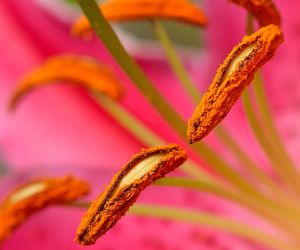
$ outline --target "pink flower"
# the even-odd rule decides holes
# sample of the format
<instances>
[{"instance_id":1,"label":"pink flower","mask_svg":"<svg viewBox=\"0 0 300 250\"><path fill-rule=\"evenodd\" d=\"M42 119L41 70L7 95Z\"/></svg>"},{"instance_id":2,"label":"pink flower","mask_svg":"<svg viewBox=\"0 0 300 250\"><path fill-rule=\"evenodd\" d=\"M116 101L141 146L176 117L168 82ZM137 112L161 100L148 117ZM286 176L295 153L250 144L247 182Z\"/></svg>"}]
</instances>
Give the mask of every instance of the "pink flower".
<instances>
[{"instance_id":1,"label":"pink flower","mask_svg":"<svg viewBox=\"0 0 300 250\"><path fill-rule=\"evenodd\" d=\"M144 145L129 134L90 99L83 90L62 86L52 86L34 92L21 106L15 114L9 114L6 110L8 100L19 77L39 64L47 56L64 52L80 53L98 58L112 66L124 84L127 93L121 104L166 141L181 141L149 103L145 100L120 69L101 43L96 39L88 43L72 38L69 33L69 25L58 20L34 2L10 1L3 1L0 7L0 33L5 35L0 47L0 97L2 110L0 114L0 145L5 161L17 175L4 179L4 192L19 183L39 174L61 174L67 172L76 173L91 182L94 188L93 199L108 181L112 173L126 162L130 155L138 151ZM117 249L121 246L134 249L264 249L254 243L208 228L155 219L126 216L96 245L90 248ZM274 59L263 70L268 95L276 122L292 157L297 161L299 157L297 150L300 141L299 122L296 118L300 96L297 88L299 56L297 24L298 6L295 0L278 3L283 19L283 29L286 41ZM244 10L225 1L205 1L205 9L210 21L210 27L204 32L205 48L196 60L187 62L190 74L201 90L206 89L214 74L217 67L235 44L240 41L244 34L245 19ZM49 208L34 216L14 233L4 245L4 249L36 249L80 249L73 241L75 230L83 211L64 207ZM275 235L281 235L274 228L243 209L223 199L204 193L197 193L180 189L176 190L163 187L164 197L161 197L162 187L154 187L144 192L138 201L158 203L191 208L223 215L230 218L239 219ZM187 119L193 111L194 106L179 85L177 80L166 62L162 58L150 59L135 55L138 62L171 104ZM243 148L261 165L272 174L271 166L257 143L244 116L242 105L238 103L228 116L224 123ZM216 140L214 134L205 139L232 164L241 169L234 159ZM62 170L60 166L69 166ZM35 169L31 166L42 166Z\"/></svg>"}]
</instances>

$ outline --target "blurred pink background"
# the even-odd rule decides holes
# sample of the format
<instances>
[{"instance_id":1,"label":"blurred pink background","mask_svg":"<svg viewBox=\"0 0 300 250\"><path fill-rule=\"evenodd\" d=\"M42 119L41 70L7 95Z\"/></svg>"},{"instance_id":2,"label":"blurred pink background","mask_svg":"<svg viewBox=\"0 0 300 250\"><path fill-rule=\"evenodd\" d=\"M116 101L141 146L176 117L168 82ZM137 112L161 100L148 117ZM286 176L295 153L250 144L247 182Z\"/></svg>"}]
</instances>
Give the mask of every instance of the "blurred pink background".
<instances>
[{"instance_id":1,"label":"blurred pink background","mask_svg":"<svg viewBox=\"0 0 300 250\"><path fill-rule=\"evenodd\" d=\"M144 145L131 136L88 97L84 90L72 87L55 85L39 89L28 96L15 113L8 113L7 107L8 100L21 75L35 67L48 56L59 53L70 52L93 56L112 66L122 80L126 89L126 94L121 104L130 111L167 141L181 142L171 129L141 95L116 64L97 38L87 43L70 36L70 21L74 16L73 12L59 1L34 1L2 0L0 5L0 155L2 160L9 168L8 176L1 179L1 194L14 185L39 174L50 174L76 173L93 183L94 194L98 194L113 172L121 166ZM300 6L297 0L275 1L282 14L285 42L271 62L267 64L263 71L273 114L281 134L293 158L299 162L300 124L300 90L299 86L300 46L300 22L299 18ZM218 250L235 249L261 249L249 242L212 230L189 225L152 219L144 219L126 216L118 225L94 246L87 249L118 249L122 246L129 249L214 249ZM193 57L185 56L185 63L198 88L204 91L210 83L217 68L229 51L244 36L246 11L224 0L208 0L200 2L210 21L210 25L202 34L203 47ZM3 250L28 249L80 249L72 240L81 215L83 211L58 207L47 209L34 216L19 229L4 245ZM143 46L125 39L125 45L154 82L157 87L184 118L188 119L194 107L184 92L163 58L144 56L138 46ZM187 191L152 187L143 193L141 201L172 204L179 206L191 207L254 221L252 217L228 202L203 194L197 194ZM268 169L268 165L245 120L241 104L238 103L224 122L246 151ZM216 143L212 135L205 139L234 164L236 163L224 148Z\"/></svg>"}]
</instances>

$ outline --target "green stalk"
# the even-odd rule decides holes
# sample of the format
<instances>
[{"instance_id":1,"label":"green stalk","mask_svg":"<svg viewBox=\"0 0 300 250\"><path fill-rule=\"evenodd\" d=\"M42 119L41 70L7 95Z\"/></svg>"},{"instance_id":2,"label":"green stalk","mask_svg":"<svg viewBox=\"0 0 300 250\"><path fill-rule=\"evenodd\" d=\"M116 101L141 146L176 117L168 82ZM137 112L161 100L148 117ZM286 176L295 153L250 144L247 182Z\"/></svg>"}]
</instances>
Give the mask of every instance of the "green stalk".
<instances>
[{"instance_id":1,"label":"green stalk","mask_svg":"<svg viewBox=\"0 0 300 250\"><path fill-rule=\"evenodd\" d=\"M290 235L294 235L293 231L294 232L298 232L299 228L299 214L295 213L296 208L291 205L288 200L283 198L280 202L275 202L270 200L262 199L258 200L256 197L246 196L241 193L237 192L236 190L221 186L217 183L211 182L213 181L208 182L204 180L192 180L184 178L170 178L166 178L160 179L155 182L156 185L178 187L183 188L187 188L203 192L207 192L223 198L227 200L232 201L241 206L255 213L261 217L261 218L269 220L269 222L275 225L280 229L284 228L292 234ZM297 239L299 235L296 234Z\"/></svg>"},{"instance_id":2,"label":"green stalk","mask_svg":"<svg viewBox=\"0 0 300 250\"><path fill-rule=\"evenodd\" d=\"M236 190L229 187L223 187L217 183L213 182L214 181L198 180L192 180L180 177L166 177L158 180L154 183L157 185L163 186L167 186L192 189L203 192L207 192L211 194L213 194L226 200L234 201L235 202L242 205L242 206L249 207L249 203L251 202L265 204L264 200L258 202L255 197L249 196L245 197L244 195L240 193Z\"/></svg>"},{"instance_id":3,"label":"green stalk","mask_svg":"<svg viewBox=\"0 0 300 250\"><path fill-rule=\"evenodd\" d=\"M194 103L198 103L200 101L201 97L197 88L196 88L181 62L181 61L172 45L172 43L167 33L164 29L163 27L158 20L153 20L152 22L154 30L155 33L161 44L164 49L165 53L167 57L171 67L172 67L173 71L179 79L182 86L192 99Z\"/></svg>"},{"instance_id":4,"label":"green stalk","mask_svg":"<svg viewBox=\"0 0 300 250\"><path fill-rule=\"evenodd\" d=\"M263 150L267 155L271 163L279 177L284 181L286 185L290 187L297 193L299 190L299 184L298 178L286 169L281 166L285 166L280 155L276 154L273 149L274 145L268 141L262 127L260 125L257 121L259 120L254 111L251 104L250 94L248 89L246 89L243 94L242 98L245 111L248 121L253 132L259 144Z\"/></svg>"},{"instance_id":5,"label":"green stalk","mask_svg":"<svg viewBox=\"0 0 300 250\"><path fill-rule=\"evenodd\" d=\"M277 154L281 155L285 164L285 169L286 169L299 180L300 180L299 172L298 172L297 168L287 152L285 147L279 135L273 120L269 106L267 100L267 95L266 95L262 80L262 77L260 73L257 73L254 79L253 88L254 86L254 97L258 107L259 114L261 115L262 121L268 134L270 135L269 138L274 146Z\"/></svg>"},{"instance_id":6,"label":"green stalk","mask_svg":"<svg viewBox=\"0 0 300 250\"><path fill-rule=\"evenodd\" d=\"M153 85L138 65L134 61L126 51L108 22L106 21L94 0L77 0L86 16L99 37L110 52L132 81L152 104L173 127L179 135L185 138L186 134L186 125L184 121L166 101ZM260 195L253 185L247 181L248 180L236 172L218 155L202 142L193 145L193 148L205 159L207 163L213 167L233 184L246 192L256 195Z\"/></svg>"},{"instance_id":7,"label":"green stalk","mask_svg":"<svg viewBox=\"0 0 300 250\"><path fill-rule=\"evenodd\" d=\"M228 134L227 130L219 125L215 130L216 133L218 138L231 150L243 165L243 166L248 172L249 173L262 183L275 195L279 193L282 193L282 190L278 188L278 187L272 178L269 176L251 159L249 157L245 152L246 151L242 150L235 140Z\"/></svg>"},{"instance_id":8,"label":"green stalk","mask_svg":"<svg viewBox=\"0 0 300 250\"><path fill-rule=\"evenodd\" d=\"M9 170L9 168L6 163L1 157L0 155L0 177L5 175L8 174Z\"/></svg>"},{"instance_id":9,"label":"green stalk","mask_svg":"<svg viewBox=\"0 0 300 250\"><path fill-rule=\"evenodd\" d=\"M247 14L246 25L246 33L247 35L251 35L254 31L253 19L253 15L250 13Z\"/></svg>"},{"instance_id":10,"label":"green stalk","mask_svg":"<svg viewBox=\"0 0 300 250\"><path fill-rule=\"evenodd\" d=\"M0 176L3 176L7 174L7 168L5 166L1 165L0 166Z\"/></svg>"},{"instance_id":11,"label":"green stalk","mask_svg":"<svg viewBox=\"0 0 300 250\"><path fill-rule=\"evenodd\" d=\"M246 115L253 131L256 137L262 148L268 156L268 157L279 176L284 180L286 184L292 188L299 196L300 192L300 185L299 181L300 177L296 167L290 158L279 136L273 121L269 107L267 101L267 97L264 90L262 81L261 76L259 72L255 75L254 82L254 94L255 102L258 107L258 112L257 117L251 104L250 95L248 90L245 91L243 98L244 107L246 111ZM250 35L254 32L253 17L250 13L247 16L247 25L246 30L248 35Z\"/></svg>"}]
</instances>

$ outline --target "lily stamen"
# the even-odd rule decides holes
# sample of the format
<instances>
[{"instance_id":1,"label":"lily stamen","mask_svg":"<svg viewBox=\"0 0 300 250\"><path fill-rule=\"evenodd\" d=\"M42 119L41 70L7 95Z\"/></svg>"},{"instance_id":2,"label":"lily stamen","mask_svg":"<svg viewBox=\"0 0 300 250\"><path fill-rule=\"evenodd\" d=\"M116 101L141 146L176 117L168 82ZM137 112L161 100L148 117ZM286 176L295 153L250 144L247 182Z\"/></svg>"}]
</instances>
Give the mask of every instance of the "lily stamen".
<instances>
[{"instance_id":1,"label":"lily stamen","mask_svg":"<svg viewBox=\"0 0 300 250\"><path fill-rule=\"evenodd\" d=\"M136 20L152 20L156 19L171 20L175 20L198 26L207 26L207 19L203 12L200 8L186 0L112 0L106 2L99 5L103 14L107 20L120 22ZM90 24L86 17L84 16L78 19L72 28L72 32L74 35L89 38L92 31Z\"/></svg>"},{"instance_id":2,"label":"lily stamen","mask_svg":"<svg viewBox=\"0 0 300 250\"><path fill-rule=\"evenodd\" d=\"M283 36L278 26L270 25L262 28L251 36L246 36L241 43L234 48L227 57L224 62L219 68L215 77L207 92L204 95L189 121L187 135L189 143L193 143L200 140L204 137L216 126L223 120L248 84L250 84L254 77L254 73L265 63L272 57L280 43L283 41Z\"/></svg>"},{"instance_id":3,"label":"lily stamen","mask_svg":"<svg viewBox=\"0 0 300 250\"><path fill-rule=\"evenodd\" d=\"M85 87L94 92L105 94L114 99L119 99L121 96L123 91L120 83L113 71L108 67L89 57L67 54L54 56L48 59L40 66L25 76L22 79L16 88L9 102L9 108L14 109L21 99L32 89L58 81L65 81L69 83L76 84Z\"/></svg>"},{"instance_id":4,"label":"lily stamen","mask_svg":"<svg viewBox=\"0 0 300 250\"><path fill-rule=\"evenodd\" d=\"M73 32L80 36L90 35L93 29L119 65L144 96L177 133L184 140L188 129L188 141L194 144L189 147L186 142L181 142L195 158L181 168L190 174L185 177L161 178L185 162L188 157L184 149L180 145L156 146L168 144L167 137L158 129L158 135L139 120L118 102L123 93L118 77L108 68L92 59L73 55L56 56L48 60L25 77L17 87L10 102L10 107L14 108L26 94L33 88L57 81L83 85L92 98L120 125L146 146L154 146L138 153L123 167L116 174L100 196L91 203L78 201L68 196L54 196L59 192L47 193L50 184L46 181L31 182L9 195L0 211L0 238L6 239L12 231L23 222L18 216L26 219L35 211L53 203L76 208L89 207L80 222L76 235L76 242L82 245L92 245L117 223L121 217L127 213L139 216L151 216L164 219L170 219L209 226L231 233L248 241L276 250L297 250L300 243L299 181L300 176L297 169L284 151L274 127L265 100L261 101L262 91L256 87L253 95L256 102L251 102L247 87L253 79L256 72L272 57L283 40L278 11L271 0L230 0L245 7L252 13L248 19L248 35L233 49L220 67L211 85L199 104L189 122L188 126L183 118L157 89L140 65L126 50L115 33L108 21L150 20L154 26L157 36L162 42L171 65L179 80L183 81L186 92L198 103L200 96L191 80L194 77L188 74L159 22L162 19L181 21L199 26L205 25L207 20L201 10L187 0L164 1L160 0L111 0L99 5L95 0L77 0L85 15L73 27ZM247 147L245 151L222 128L216 129L218 142L223 141L224 155L208 141L201 141L223 120L243 92L246 99L246 112L257 140L268 157L269 168L261 168L257 163L260 159L251 156ZM203 192L218 198L216 211L198 211L170 206L146 205L135 203L142 191L153 182L157 185L177 188L194 189L189 191ZM256 17L262 27L254 33L252 16ZM237 215L236 210L222 209L224 204L237 208L245 217ZM82 188L74 187L77 191L85 194L89 189L83 181ZM199 198L199 203L205 202L202 196L195 196L191 205L198 205L193 201ZM113 157L117 157L118 152L114 151ZM254 222L245 218L255 218ZM68 188L73 188L72 184L68 184ZM258 83L258 77L253 82Z\"/></svg>"},{"instance_id":5,"label":"lily stamen","mask_svg":"<svg viewBox=\"0 0 300 250\"><path fill-rule=\"evenodd\" d=\"M266 26L270 24L273 24L279 26L281 25L281 17L277 8L273 2L272 0L229 0L245 8L252 14L256 17L259 22L261 26Z\"/></svg>"},{"instance_id":6,"label":"lily stamen","mask_svg":"<svg viewBox=\"0 0 300 250\"><path fill-rule=\"evenodd\" d=\"M108 230L123 216L136 200L143 189L156 180L164 176L182 164L187 158L186 152L179 146L174 144L174 145L155 147L142 151L134 156L113 178L111 182L104 192L93 202L84 216L77 231L76 241L83 245L87 245L94 244L98 238L101 236Z\"/></svg>"},{"instance_id":7,"label":"lily stamen","mask_svg":"<svg viewBox=\"0 0 300 250\"><path fill-rule=\"evenodd\" d=\"M89 187L87 183L81 180L71 176L67 176L62 178L48 178L38 179L25 184L17 188L6 197L0 204L0 219L1 223L0 230L0 244L18 227L30 216L37 211L40 210L49 205L55 204L59 204L76 200L76 199L89 193Z\"/></svg>"}]
</instances>

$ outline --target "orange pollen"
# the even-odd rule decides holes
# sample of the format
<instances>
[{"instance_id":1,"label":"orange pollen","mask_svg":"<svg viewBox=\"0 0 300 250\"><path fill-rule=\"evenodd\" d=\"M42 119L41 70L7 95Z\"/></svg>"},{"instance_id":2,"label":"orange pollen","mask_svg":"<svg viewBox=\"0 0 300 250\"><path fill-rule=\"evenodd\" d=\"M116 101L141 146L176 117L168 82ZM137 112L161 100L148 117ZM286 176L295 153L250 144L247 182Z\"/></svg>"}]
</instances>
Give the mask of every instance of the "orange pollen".
<instances>
[{"instance_id":1,"label":"orange pollen","mask_svg":"<svg viewBox=\"0 0 300 250\"><path fill-rule=\"evenodd\" d=\"M272 0L229 0L245 8L256 17L259 22L261 26L266 26L270 24L273 24L279 26L281 25L281 17L279 12Z\"/></svg>"},{"instance_id":2,"label":"orange pollen","mask_svg":"<svg viewBox=\"0 0 300 250\"><path fill-rule=\"evenodd\" d=\"M90 58L82 56L65 54L52 57L46 60L42 65L31 72L24 77L17 86L10 100L9 105L10 109L14 109L23 97L34 88L38 87L58 81L67 81L68 83L80 85L95 93L102 93L114 99L119 99L122 94L122 88L118 79L111 69L104 65L100 64L96 61Z\"/></svg>"},{"instance_id":3,"label":"orange pollen","mask_svg":"<svg viewBox=\"0 0 300 250\"><path fill-rule=\"evenodd\" d=\"M180 146L173 144L166 146L155 147L143 150L139 153L133 156L131 160L123 167L119 170L105 190L91 205L86 213L83 217L77 230L76 241L83 245L90 245L95 243L98 238L106 233L111 227L115 225L120 218L124 215L137 199L141 191L156 180L163 177L168 173L172 171L183 163L187 158L187 154Z\"/></svg>"},{"instance_id":4,"label":"orange pollen","mask_svg":"<svg viewBox=\"0 0 300 250\"><path fill-rule=\"evenodd\" d=\"M18 227L31 215L37 211L42 209L47 206L53 204L58 204L73 201L80 197L89 193L89 187L87 183L81 180L71 176L67 176L60 178L44 178L35 180L25 184L17 188L6 197L0 204L0 244Z\"/></svg>"},{"instance_id":5,"label":"orange pollen","mask_svg":"<svg viewBox=\"0 0 300 250\"><path fill-rule=\"evenodd\" d=\"M242 93L246 86L250 84L253 79L255 72L273 56L278 46L283 40L283 35L279 27L274 25L270 25L262 28L250 36L245 36L241 43L234 47L217 71L213 81L192 115L188 122L188 127L187 136L190 143L193 143L200 140L204 137L217 125L223 120Z\"/></svg>"},{"instance_id":6,"label":"orange pollen","mask_svg":"<svg viewBox=\"0 0 300 250\"><path fill-rule=\"evenodd\" d=\"M186 0L111 0L99 5L100 8L104 16L107 20L121 22L125 21L144 20L162 19L167 20L175 20L198 26L206 26L208 22L206 16L200 8ZM86 17L82 16L75 23L72 28L72 33L76 36L80 36L85 38L89 38L92 29Z\"/></svg>"}]
</instances>

